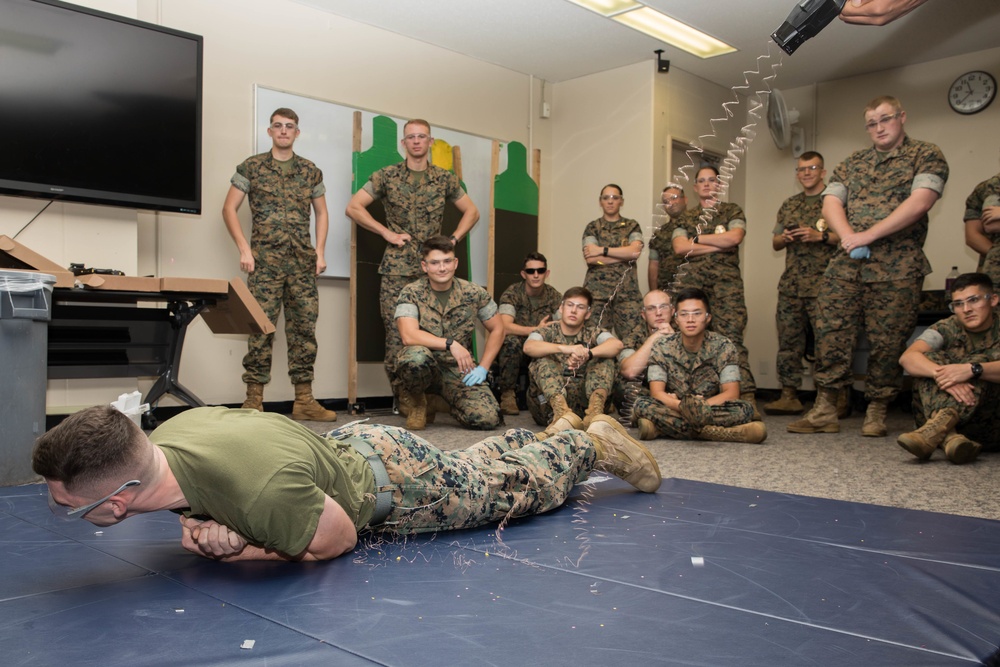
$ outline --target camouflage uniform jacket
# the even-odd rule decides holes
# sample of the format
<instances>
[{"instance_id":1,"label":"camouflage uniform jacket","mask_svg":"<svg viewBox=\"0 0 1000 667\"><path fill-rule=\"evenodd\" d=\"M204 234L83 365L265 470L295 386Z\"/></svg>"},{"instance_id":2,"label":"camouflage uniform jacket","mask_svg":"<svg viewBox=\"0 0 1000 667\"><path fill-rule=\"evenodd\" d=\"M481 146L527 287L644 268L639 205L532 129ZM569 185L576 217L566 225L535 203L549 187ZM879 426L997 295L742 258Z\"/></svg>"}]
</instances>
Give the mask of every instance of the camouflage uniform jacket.
<instances>
[{"instance_id":1,"label":"camouflage uniform jacket","mask_svg":"<svg viewBox=\"0 0 1000 667\"><path fill-rule=\"evenodd\" d=\"M677 218L672 218L670 221L656 229L649 243L648 260L659 262L658 273L658 287L665 290L674 277L680 259L674 252L672 244L672 234L677 224ZM655 288L651 284L650 289Z\"/></svg>"},{"instance_id":2,"label":"camouflage uniform jacket","mask_svg":"<svg viewBox=\"0 0 1000 667\"><path fill-rule=\"evenodd\" d=\"M676 394L679 399L689 395L700 395L707 398L720 394L722 384L740 382L739 355L735 346L728 338L714 332L707 331L699 352L691 353L684 347L681 334L677 333L664 336L654 343L647 372L649 382L666 382L666 392Z\"/></svg>"},{"instance_id":3,"label":"camouflage uniform jacket","mask_svg":"<svg viewBox=\"0 0 1000 667\"><path fill-rule=\"evenodd\" d=\"M555 288L547 284L543 284L541 296L535 297L529 297L526 290L526 283L522 281L511 285L501 295L498 313L513 317L514 324L521 326L535 326L546 316L554 319L562 301L562 296Z\"/></svg>"},{"instance_id":4,"label":"camouflage uniform jacket","mask_svg":"<svg viewBox=\"0 0 1000 667\"><path fill-rule=\"evenodd\" d=\"M838 248L827 243L808 243L794 242L786 245L785 269L779 281L778 290L780 294L805 298L817 297L826 267ZM802 227L816 228L822 218L822 195L807 196L803 192L787 199L782 205L777 215L777 223L772 233L777 236L787 229ZM827 229L825 222L820 231Z\"/></svg>"},{"instance_id":5,"label":"camouflage uniform jacket","mask_svg":"<svg viewBox=\"0 0 1000 667\"><path fill-rule=\"evenodd\" d=\"M269 151L250 157L239 165L231 180L233 186L248 195L252 215L251 246L255 260L270 263L277 257L284 259L298 258L311 270L315 269L316 254L310 237L312 200L324 196L325 188L321 171L311 161L293 154L292 163L286 174Z\"/></svg>"},{"instance_id":6,"label":"camouflage uniform jacket","mask_svg":"<svg viewBox=\"0 0 1000 667\"><path fill-rule=\"evenodd\" d=\"M856 232L866 231L890 214L918 188L927 188L941 194L948 177L950 168L937 145L904 137L900 146L888 154L880 155L873 147L856 152L836 168L823 196L836 196L843 203L850 226ZM867 260L854 260L846 253L836 253L827 267L826 277L867 283L919 278L928 274L932 268L922 250L928 227L927 214L909 226L870 245L871 258Z\"/></svg>"},{"instance_id":7,"label":"camouflage uniform jacket","mask_svg":"<svg viewBox=\"0 0 1000 667\"><path fill-rule=\"evenodd\" d=\"M575 335L568 335L563 332L560 322L552 322L537 329L528 336L528 340L539 340L560 345L583 345L589 348L595 347L615 337L609 331L600 330L595 326L588 323ZM567 355L557 355L563 358Z\"/></svg>"},{"instance_id":8,"label":"camouflage uniform jacket","mask_svg":"<svg viewBox=\"0 0 1000 667\"><path fill-rule=\"evenodd\" d=\"M621 290L638 292L638 281L636 268L634 263L617 262L613 264L601 265L588 265L584 286L591 291L595 300L609 300L622 278L622 269L627 267L624 280L621 284ZM642 232L638 222L624 217L617 221L607 221L602 217L587 224L583 234L582 245L592 244L603 247L613 248L627 246L634 242L643 240Z\"/></svg>"},{"instance_id":9,"label":"camouflage uniform jacket","mask_svg":"<svg viewBox=\"0 0 1000 667\"><path fill-rule=\"evenodd\" d=\"M737 229L746 229L745 215L740 206L729 202L717 202L716 211L707 222L703 223L699 219L705 210L700 206L686 211L680 218L672 235L673 238L692 238L699 234L698 230L699 224L701 228L700 236ZM681 281L686 285L706 285L726 281L735 281L742 284L742 278L740 273L739 252L711 253L685 260L688 264L685 270L686 275Z\"/></svg>"},{"instance_id":10,"label":"camouflage uniform jacket","mask_svg":"<svg viewBox=\"0 0 1000 667\"><path fill-rule=\"evenodd\" d=\"M480 286L462 279L455 278L446 308L442 310L441 304L426 277L406 285L398 297L395 318L410 317L418 320L421 329L436 336L454 339L471 352L476 320L485 321L497 315L498 307L486 290ZM450 351L441 350L432 353L440 366L458 366Z\"/></svg>"},{"instance_id":11,"label":"camouflage uniform jacket","mask_svg":"<svg viewBox=\"0 0 1000 667\"><path fill-rule=\"evenodd\" d=\"M407 233L413 238L401 247L387 245L379 270L382 275L417 275L421 274L420 261L420 246L426 239L441 233L446 201L456 202L466 195L456 174L433 165L429 165L422 180L417 185L410 182L410 172L405 161L379 169L362 188L376 200L383 199L387 228L397 234Z\"/></svg>"},{"instance_id":12,"label":"camouflage uniform jacket","mask_svg":"<svg viewBox=\"0 0 1000 667\"><path fill-rule=\"evenodd\" d=\"M1000 174L998 174L978 184L966 200L965 207L964 222L981 219L983 210L988 205L996 206L1000 204L995 202L996 198L1000 197ZM1000 236L1000 234L994 235L988 235L995 242L994 236ZM987 199L991 200L987 205Z\"/></svg>"},{"instance_id":13,"label":"camouflage uniform jacket","mask_svg":"<svg viewBox=\"0 0 1000 667\"><path fill-rule=\"evenodd\" d=\"M952 315L928 327L917 339L929 344L932 352L941 352L948 361L940 361L940 354L937 358L940 363L961 363L973 357L1000 360L1000 318L995 317L991 329L980 333L971 333L964 329L956 316Z\"/></svg>"}]
</instances>

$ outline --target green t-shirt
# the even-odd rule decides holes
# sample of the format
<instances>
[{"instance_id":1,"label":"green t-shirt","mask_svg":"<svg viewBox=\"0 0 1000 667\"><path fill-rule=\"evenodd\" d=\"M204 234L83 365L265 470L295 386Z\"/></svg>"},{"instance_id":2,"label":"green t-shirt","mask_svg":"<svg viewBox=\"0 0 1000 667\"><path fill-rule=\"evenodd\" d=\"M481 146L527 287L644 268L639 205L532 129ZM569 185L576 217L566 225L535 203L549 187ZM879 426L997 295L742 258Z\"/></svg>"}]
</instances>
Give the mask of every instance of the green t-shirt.
<instances>
[{"instance_id":1,"label":"green t-shirt","mask_svg":"<svg viewBox=\"0 0 1000 667\"><path fill-rule=\"evenodd\" d=\"M211 518L237 532L252 544L295 556L304 551L315 534L327 494L339 504L359 529L367 524L374 510L374 480L368 463L348 444L324 438L282 415L251 410L234 410L218 407L207 407L188 410L170 419L150 434L149 439L161 449L190 506L183 515Z\"/></svg>"}]
</instances>

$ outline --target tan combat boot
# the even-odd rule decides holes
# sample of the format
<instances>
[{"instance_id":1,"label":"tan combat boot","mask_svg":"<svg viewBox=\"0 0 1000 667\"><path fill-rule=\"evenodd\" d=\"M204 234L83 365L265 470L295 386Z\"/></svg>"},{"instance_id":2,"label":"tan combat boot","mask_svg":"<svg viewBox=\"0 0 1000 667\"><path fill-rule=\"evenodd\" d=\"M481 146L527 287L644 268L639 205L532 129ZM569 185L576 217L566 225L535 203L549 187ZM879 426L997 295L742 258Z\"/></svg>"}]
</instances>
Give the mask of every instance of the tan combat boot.
<instances>
[{"instance_id":1,"label":"tan combat boot","mask_svg":"<svg viewBox=\"0 0 1000 667\"><path fill-rule=\"evenodd\" d=\"M292 419L300 421L309 421L332 422L336 420L337 416L336 412L328 410L318 403L313 396L311 383L295 383L295 400L293 404Z\"/></svg>"},{"instance_id":2,"label":"tan combat boot","mask_svg":"<svg viewBox=\"0 0 1000 667\"><path fill-rule=\"evenodd\" d=\"M981 450L981 444L977 443L958 433L952 432L946 436L943 445L945 454L948 460L955 464L964 464L974 461L977 457Z\"/></svg>"},{"instance_id":3,"label":"tan combat boot","mask_svg":"<svg viewBox=\"0 0 1000 667\"><path fill-rule=\"evenodd\" d=\"M263 384L259 383L246 383L246 398L241 407L244 409L252 409L263 412Z\"/></svg>"},{"instance_id":4,"label":"tan combat boot","mask_svg":"<svg viewBox=\"0 0 1000 667\"><path fill-rule=\"evenodd\" d=\"M787 386L782 389L781 397L776 400L763 406L764 412L770 415L783 415L800 414L804 412L804 407L799 399L796 387Z\"/></svg>"},{"instance_id":5,"label":"tan combat boot","mask_svg":"<svg viewBox=\"0 0 1000 667\"><path fill-rule=\"evenodd\" d=\"M837 413L838 419L844 419L850 416L852 412L852 407L851 398L852 390L850 386L842 388L837 396Z\"/></svg>"},{"instance_id":6,"label":"tan combat boot","mask_svg":"<svg viewBox=\"0 0 1000 667\"><path fill-rule=\"evenodd\" d=\"M649 419L639 417L637 426L639 433L639 439L647 441L657 438L659 434L656 425Z\"/></svg>"},{"instance_id":7,"label":"tan combat boot","mask_svg":"<svg viewBox=\"0 0 1000 667\"><path fill-rule=\"evenodd\" d=\"M450 414L451 407L441 395L435 394L427 394L426 424L432 424L435 420L436 413Z\"/></svg>"},{"instance_id":8,"label":"tan combat boot","mask_svg":"<svg viewBox=\"0 0 1000 667\"><path fill-rule=\"evenodd\" d=\"M501 410L504 415L519 415L519 410L516 399L515 391L512 389L508 389L503 391L501 395L500 406Z\"/></svg>"},{"instance_id":9,"label":"tan combat boot","mask_svg":"<svg viewBox=\"0 0 1000 667\"><path fill-rule=\"evenodd\" d=\"M662 481L662 476L655 459L650 451L640 443L629 436L624 427L614 419L605 415L596 415L587 431L595 447L597 456L596 469L619 477L641 491L651 493L658 489Z\"/></svg>"},{"instance_id":10,"label":"tan combat boot","mask_svg":"<svg viewBox=\"0 0 1000 667\"><path fill-rule=\"evenodd\" d=\"M701 429L697 436L698 440L703 440L723 442L735 442L755 444L763 443L767 436L766 427L763 422L750 422L748 423L732 427L712 426L707 426Z\"/></svg>"},{"instance_id":11,"label":"tan combat boot","mask_svg":"<svg viewBox=\"0 0 1000 667\"><path fill-rule=\"evenodd\" d=\"M861 435L867 437L884 437L888 434L885 422L888 404L888 399L874 399L869 402L864 421L862 425Z\"/></svg>"},{"instance_id":12,"label":"tan combat boot","mask_svg":"<svg viewBox=\"0 0 1000 667\"><path fill-rule=\"evenodd\" d=\"M428 404L427 395L423 393L416 394L404 391L400 395L400 404L404 401L403 397L405 393L408 407L406 415L406 429L412 431L425 430L428 419Z\"/></svg>"},{"instance_id":13,"label":"tan combat boot","mask_svg":"<svg viewBox=\"0 0 1000 667\"><path fill-rule=\"evenodd\" d=\"M793 433L838 433L840 430L838 421L836 404L837 390L820 388L817 394L817 399L812 409L805 414L803 418L792 423L787 426L787 431Z\"/></svg>"},{"instance_id":14,"label":"tan combat boot","mask_svg":"<svg viewBox=\"0 0 1000 667\"><path fill-rule=\"evenodd\" d=\"M930 458L935 450L944 443L945 439L957 423L959 418L958 414L953 408L947 408L937 411L919 428L912 432L901 434L897 439L898 444L920 460L926 460Z\"/></svg>"},{"instance_id":15,"label":"tan combat boot","mask_svg":"<svg viewBox=\"0 0 1000 667\"><path fill-rule=\"evenodd\" d=\"M554 419L552 423L544 430L536 434L536 440L541 441L551 437L563 431L570 430L584 430L583 423L579 416L572 412L568 412L558 419Z\"/></svg>"},{"instance_id":16,"label":"tan combat boot","mask_svg":"<svg viewBox=\"0 0 1000 667\"><path fill-rule=\"evenodd\" d=\"M557 420L564 414L572 411L569 407L567 402L565 396L561 394L557 394L549 399L549 404L553 413L553 421Z\"/></svg>"},{"instance_id":17,"label":"tan combat boot","mask_svg":"<svg viewBox=\"0 0 1000 667\"><path fill-rule=\"evenodd\" d=\"M596 416L604 414L604 410L607 400L607 394L606 390L600 389L594 392L590 397L588 406L583 420L584 428L588 428Z\"/></svg>"}]
</instances>

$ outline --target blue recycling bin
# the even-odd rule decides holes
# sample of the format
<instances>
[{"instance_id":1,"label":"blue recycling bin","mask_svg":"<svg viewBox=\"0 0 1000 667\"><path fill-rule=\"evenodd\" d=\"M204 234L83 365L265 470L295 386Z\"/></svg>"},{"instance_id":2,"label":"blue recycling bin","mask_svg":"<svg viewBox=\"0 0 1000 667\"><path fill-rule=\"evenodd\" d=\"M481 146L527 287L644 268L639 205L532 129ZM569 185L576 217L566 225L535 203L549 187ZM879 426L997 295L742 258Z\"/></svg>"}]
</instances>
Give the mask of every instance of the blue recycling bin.
<instances>
[{"instance_id":1,"label":"blue recycling bin","mask_svg":"<svg viewBox=\"0 0 1000 667\"><path fill-rule=\"evenodd\" d=\"M0 270L0 363L2 370L0 385L0 487L33 482L39 480L31 468L31 453L35 439L45 431L46 415L47 352L48 326L52 311L52 292L56 279L48 274L8 270Z\"/></svg>"}]
</instances>

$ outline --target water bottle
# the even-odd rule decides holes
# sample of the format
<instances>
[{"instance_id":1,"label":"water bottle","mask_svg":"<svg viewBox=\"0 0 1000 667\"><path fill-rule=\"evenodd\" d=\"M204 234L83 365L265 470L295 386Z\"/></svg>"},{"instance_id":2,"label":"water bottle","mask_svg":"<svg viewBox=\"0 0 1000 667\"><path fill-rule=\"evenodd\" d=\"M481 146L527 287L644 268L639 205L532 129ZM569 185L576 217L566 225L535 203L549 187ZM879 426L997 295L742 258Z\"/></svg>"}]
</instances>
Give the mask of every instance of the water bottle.
<instances>
[{"instance_id":1,"label":"water bottle","mask_svg":"<svg viewBox=\"0 0 1000 667\"><path fill-rule=\"evenodd\" d=\"M949 299L951 298L952 287L954 282L960 275L957 266L953 266L951 270L947 275L945 281L945 288L946 298Z\"/></svg>"}]
</instances>

